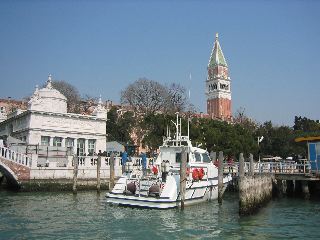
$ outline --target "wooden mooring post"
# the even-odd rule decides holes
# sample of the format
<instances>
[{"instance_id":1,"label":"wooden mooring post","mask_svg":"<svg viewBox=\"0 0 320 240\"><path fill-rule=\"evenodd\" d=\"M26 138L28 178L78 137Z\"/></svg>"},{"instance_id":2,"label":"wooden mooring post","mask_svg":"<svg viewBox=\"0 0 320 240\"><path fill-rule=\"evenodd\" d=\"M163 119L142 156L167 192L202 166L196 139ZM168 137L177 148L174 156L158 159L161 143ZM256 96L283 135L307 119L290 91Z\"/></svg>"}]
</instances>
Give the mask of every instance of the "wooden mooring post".
<instances>
[{"instance_id":1,"label":"wooden mooring post","mask_svg":"<svg viewBox=\"0 0 320 240\"><path fill-rule=\"evenodd\" d=\"M101 156L99 155L97 159L97 192L100 193L101 189L101 181L100 176L101 160Z\"/></svg>"},{"instance_id":2,"label":"wooden mooring post","mask_svg":"<svg viewBox=\"0 0 320 240\"><path fill-rule=\"evenodd\" d=\"M75 155L73 157L73 167L74 165L73 174L73 194L77 194L77 183L78 167L78 157L79 156Z\"/></svg>"},{"instance_id":3,"label":"wooden mooring post","mask_svg":"<svg viewBox=\"0 0 320 240\"><path fill-rule=\"evenodd\" d=\"M250 165L250 175L253 176L254 176L254 165L253 154L250 153L249 155Z\"/></svg>"},{"instance_id":4,"label":"wooden mooring post","mask_svg":"<svg viewBox=\"0 0 320 240\"><path fill-rule=\"evenodd\" d=\"M110 174L109 187L109 191L113 191L112 190L115 184L115 163L114 165L115 160L114 153L112 153L110 157L109 166L110 164Z\"/></svg>"},{"instance_id":5,"label":"wooden mooring post","mask_svg":"<svg viewBox=\"0 0 320 240\"><path fill-rule=\"evenodd\" d=\"M180 204L181 210L184 210L185 195L186 189L186 177L187 159L187 153L186 148L183 148L181 155L180 173Z\"/></svg>"},{"instance_id":6,"label":"wooden mooring post","mask_svg":"<svg viewBox=\"0 0 320 240\"><path fill-rule=\"evenodd\" d=\"M224 190L223 177L223 172L224 168L223 161L224 157L223 156L223 152L221 151L219 152L218 161L219 165L218 166L218 203L222 204L222 199L223 195L225 188Z\"/></svg>"}]
</instances>

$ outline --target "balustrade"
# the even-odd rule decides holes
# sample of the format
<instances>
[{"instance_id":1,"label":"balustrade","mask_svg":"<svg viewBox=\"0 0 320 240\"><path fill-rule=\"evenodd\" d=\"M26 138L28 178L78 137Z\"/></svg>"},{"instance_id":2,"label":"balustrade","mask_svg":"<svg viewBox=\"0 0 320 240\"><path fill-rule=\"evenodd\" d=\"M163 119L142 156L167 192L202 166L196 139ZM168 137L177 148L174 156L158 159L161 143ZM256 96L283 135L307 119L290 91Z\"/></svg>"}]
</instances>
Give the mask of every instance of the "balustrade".
<instances>
[{"instance_id":1,"label":"balustrade","mask_svg":"<svg viewBox=\"0 0 320 240\"><path fill-rule=\"evenodd\" d=\"M24 154L16 152L6 147L0 147L0 156L5 159L16 163L19 164L26 166L31 167L31 158L28 156Z\"/></svg>"}]
</instances>

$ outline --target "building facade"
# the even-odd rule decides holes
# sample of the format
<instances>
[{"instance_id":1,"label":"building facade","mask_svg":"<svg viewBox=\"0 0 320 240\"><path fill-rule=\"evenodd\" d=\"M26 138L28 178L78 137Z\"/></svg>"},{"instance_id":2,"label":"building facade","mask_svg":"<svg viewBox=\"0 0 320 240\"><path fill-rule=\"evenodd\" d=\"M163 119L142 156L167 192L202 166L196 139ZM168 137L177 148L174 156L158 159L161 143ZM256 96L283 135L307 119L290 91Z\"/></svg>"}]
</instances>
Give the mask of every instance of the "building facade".
<instances>
[{"instance_id":1,"label":"building facade","mask_svg":"<svg viewBox=\"0 0 320 240\"><path fill-rule=\"evenodd\" d=\"M17 110L7 115L5 120L0 123L0 138L6 138L10 136L21 140L28 145L50 146L59 147L72 147L74 152L80 155L91 155L96 153L100 150L103 152L106 148L106 128L107 112L102 103L101 98L91 115L76 114L67 112L67 100L65 96L52 87L51 75L49 75L46 86L41 89L36 88L27 105L27 110Z\"/></svg>"},{"instance_id":2,"label":"building facade","mask_svg":"<svg viewBox=\"0 0 320 240\"><path fill-rule=\"evenodd\" d=\"M229 76L228 70L228 66L222 51L218 38L218 32L216 36L213 49L210 57L207 69L208 73L206 81L207 110L208 115L213 119L219 119L227 121L232 121L232 113L231 90L231 80Z\"/></svg>"}]
</instances>

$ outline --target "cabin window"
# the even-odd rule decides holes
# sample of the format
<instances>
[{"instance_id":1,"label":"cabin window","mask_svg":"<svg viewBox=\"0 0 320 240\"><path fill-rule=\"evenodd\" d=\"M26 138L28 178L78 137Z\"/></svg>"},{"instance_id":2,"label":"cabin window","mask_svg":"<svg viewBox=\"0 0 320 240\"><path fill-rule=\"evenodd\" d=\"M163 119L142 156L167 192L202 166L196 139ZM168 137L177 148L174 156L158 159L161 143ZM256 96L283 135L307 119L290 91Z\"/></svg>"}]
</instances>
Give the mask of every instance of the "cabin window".
<instances>
[{"instance_id":1,"label":"cabin window","mask_svg":"<svg viewBox=\"0 0 320 240\"><path fill-rule=\"evenodd\" d=\"M195 158L196 162L201 162L201 157L200 153L195 152Z\"/></svg>"},{"instance_id":2,"label":"cabin window","mask_svg":"<svg viewBox=\"0 0 320 240\"><path fill-rule=\"evenodd\" d=\"M181 153L176 153L176 162L179 163L181 162Z\"/></svg>"},{"instance_id":3,"label":"cabin window","mask_svg":"<svg viewBox=\"0 0 320 240\"><path fill-rule=\"evenodd\" d=\"M211 163L211 160L209 156L207 155L209 154L204 153L202 154L203 162L209 163L210 161Z\"/></svg>"}]
</instances>

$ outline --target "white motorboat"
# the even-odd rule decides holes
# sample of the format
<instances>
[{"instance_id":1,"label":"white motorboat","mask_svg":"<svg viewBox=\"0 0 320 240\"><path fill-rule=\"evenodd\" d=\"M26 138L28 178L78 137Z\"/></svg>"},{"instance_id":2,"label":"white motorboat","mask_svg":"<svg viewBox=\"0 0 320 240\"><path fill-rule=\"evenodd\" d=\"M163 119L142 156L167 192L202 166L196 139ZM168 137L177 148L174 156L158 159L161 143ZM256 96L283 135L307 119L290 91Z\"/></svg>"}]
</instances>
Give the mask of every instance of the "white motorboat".
<instances>
[{"instance_id":1,"label":"white motorboat","mask_svg":"<svg viewBox=\"0 0 320 240\"><path fill-rule=\"evenodd\" d=\"M127 162L125 166L125 172L119 179L112 190L106 194L107 202L124 206L148 208L166 209L178 207L181 203L180 186L180 168L182 152L183 148L187 152L186 187L184 201L184 205L190 205L218 198L218 169L210 158L207 151L198 147L193 147L189 135L189 125L188 128L188 136L181 136L181 120L178 116L175 124L176 130L175 136L171 138L169 130L167 130L167 137L164 138L163 145L160 147L158 156L149 169L148 173L142 170L141 166L134 166L132 162ZM225 186L232 180L231 175L227 175L222 179Z\"/></svg>"}]
</instances>

